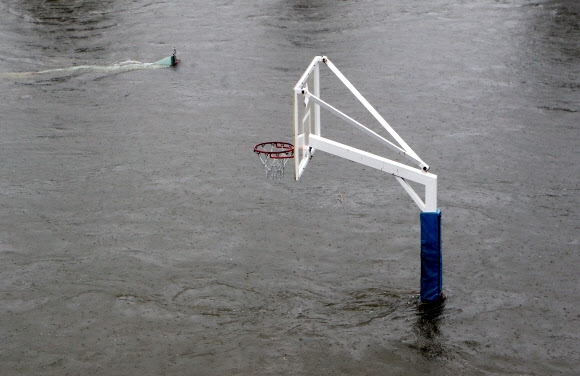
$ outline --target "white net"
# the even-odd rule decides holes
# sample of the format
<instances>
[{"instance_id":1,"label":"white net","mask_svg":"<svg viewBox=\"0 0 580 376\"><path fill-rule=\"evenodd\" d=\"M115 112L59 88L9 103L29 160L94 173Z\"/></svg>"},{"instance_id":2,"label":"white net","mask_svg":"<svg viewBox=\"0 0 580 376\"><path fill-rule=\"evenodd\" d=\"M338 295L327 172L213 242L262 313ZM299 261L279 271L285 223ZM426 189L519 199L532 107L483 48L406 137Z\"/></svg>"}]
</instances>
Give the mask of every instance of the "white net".
<instances>
[{"instance_id":1,"label":"white net","mask_svg":"<svg viewBox=\"0 0 580 376\"><path fill-rule=\"evenodd\" d=\"M292 144L281 142L269 142L265 143L259 144L253 149L258 155L266 171L267 178L274 179L282 179L284 175L284 169L289 160L293 158L294 150Z\"/></svg>"}]
</instances>

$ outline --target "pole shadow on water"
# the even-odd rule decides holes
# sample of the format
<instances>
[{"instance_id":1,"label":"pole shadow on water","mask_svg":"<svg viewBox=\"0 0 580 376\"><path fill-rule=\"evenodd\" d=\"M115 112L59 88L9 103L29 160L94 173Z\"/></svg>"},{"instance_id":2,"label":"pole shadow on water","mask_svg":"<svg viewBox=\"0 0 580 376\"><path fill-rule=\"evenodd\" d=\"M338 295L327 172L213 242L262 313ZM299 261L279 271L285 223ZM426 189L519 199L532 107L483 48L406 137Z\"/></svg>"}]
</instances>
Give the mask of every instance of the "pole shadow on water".
<instances>
[{"instance_id":1,"label":"pole shadow on water","mask_svg":"<svg viewBox=\"0 0 580 376\"><path fill-rule=\"evenodd\" d=\"M439 301L431 303L419 303L416 309L416 321L413 327L413 331L417 338L415 343L409 346L421 353L420 354L429 359L438 358L445 355L445 349L443 343L443 338L440 326L445 308L445 298Z\"/></svg>"}]
</instances>

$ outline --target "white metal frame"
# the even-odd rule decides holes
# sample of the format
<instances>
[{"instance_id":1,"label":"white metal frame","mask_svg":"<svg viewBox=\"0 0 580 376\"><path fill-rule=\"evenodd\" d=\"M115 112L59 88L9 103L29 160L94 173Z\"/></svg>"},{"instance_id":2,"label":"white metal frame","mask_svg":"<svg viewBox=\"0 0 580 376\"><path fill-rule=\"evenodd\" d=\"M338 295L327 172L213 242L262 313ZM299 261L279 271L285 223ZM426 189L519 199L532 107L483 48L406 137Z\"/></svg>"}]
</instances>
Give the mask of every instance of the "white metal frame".
<instances>
[{"instance_id":1,"label":"white metal frame","mask_svg":"<svg viewBox=\"0 0 580 376\"><path fill-rule=\"evenodd\" d=\"M295 179L299 180L314 152L319 150L392 174L403 187L423 212L435 212L437 208L437 176L428 172L429 167L408 145L381 116L326 56L316 56L306 70L294 88ZM324 63L340 80L387 131L399 145L391 142L370 129L324 101L320 97L319 71L320 63ZM339 143L321 136L320 113L320 108L324 108L334 115L344 120L392 149L418 166L419 168L412 167L344 144ZM424 202L406 180L419 183L425 186L425 199ZM307 84L311 84L312 92Z\"/></svg>"},{"instance_id":2,"label":"white metal frame","mask_svg":"<svg viewBox=\"0 0 580 376\"><path fill-rule=\"evenodd\" d=\"M316 56L306 70L298 83L294 89L294 136L295 134L294 146L295 180L299 179L311 158L315 150L310 147L309 139L311 134L320 135L320 106L304 97L303 101L300 100L303 90L308 91L308 82L309 80L315 96L320 97L319 65L322 60L322 56Z\"/></svg>"}]
</instances>

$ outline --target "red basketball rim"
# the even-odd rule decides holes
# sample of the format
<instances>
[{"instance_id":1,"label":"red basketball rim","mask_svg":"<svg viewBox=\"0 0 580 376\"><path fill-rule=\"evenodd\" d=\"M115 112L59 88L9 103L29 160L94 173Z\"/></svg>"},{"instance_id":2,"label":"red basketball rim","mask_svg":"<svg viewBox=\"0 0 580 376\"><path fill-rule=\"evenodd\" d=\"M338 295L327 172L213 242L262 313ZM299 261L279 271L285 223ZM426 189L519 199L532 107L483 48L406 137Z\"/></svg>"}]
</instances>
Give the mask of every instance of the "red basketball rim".
<instances>
[{"instance_id":1,"label":"red basketball rim","mask_svg":"<svg viewBox=\"0 0 580 376\"><path fill-rule=\"evenodd\" d=\"M264 143L257 144L254 148L254 152L258 154L264 154L269 156L270 158L277 159L294 158L294 147L291 143L283 142L262 142Z\"/></svg>"}]
</instances>

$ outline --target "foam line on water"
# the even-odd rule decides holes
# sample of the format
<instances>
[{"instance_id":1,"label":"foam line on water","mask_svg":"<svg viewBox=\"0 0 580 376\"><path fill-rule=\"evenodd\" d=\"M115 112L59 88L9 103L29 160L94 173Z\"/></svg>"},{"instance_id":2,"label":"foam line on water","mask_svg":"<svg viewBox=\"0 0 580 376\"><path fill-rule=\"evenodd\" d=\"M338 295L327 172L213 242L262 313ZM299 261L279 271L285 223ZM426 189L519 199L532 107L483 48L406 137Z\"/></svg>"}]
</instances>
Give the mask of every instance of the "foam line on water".
<instances>
[{"instance_id":1,"label":"foam line on water","mask_svg":"<svg viewBox=\"0 0 580 376\"><path fill-rule=\"evenodd\" d=\"M33 72L14 72L0 73L0 77L9 78L24 78L41 75L56 73L73 73L86 71L87 73L94 72L106 72L115 73L132 71L137 70L152 69L165 68L165 66L129 60L108 66L90 65L82 65L51 69Z\"/></svg>"}]
</instances>

